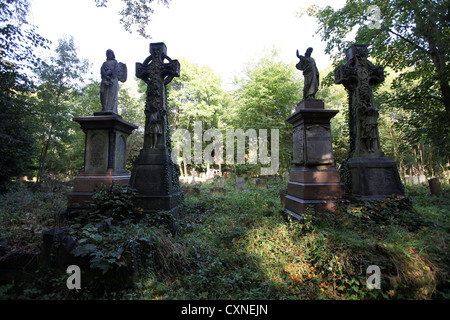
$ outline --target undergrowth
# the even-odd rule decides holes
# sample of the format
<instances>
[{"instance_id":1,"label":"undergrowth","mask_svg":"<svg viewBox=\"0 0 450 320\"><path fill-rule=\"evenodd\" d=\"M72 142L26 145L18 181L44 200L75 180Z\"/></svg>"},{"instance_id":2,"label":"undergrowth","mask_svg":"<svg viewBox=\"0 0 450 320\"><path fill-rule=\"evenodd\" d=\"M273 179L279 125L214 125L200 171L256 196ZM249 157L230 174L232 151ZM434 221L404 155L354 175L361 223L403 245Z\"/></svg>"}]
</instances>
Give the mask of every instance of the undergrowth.
<instances>
[{"instance_id":1,"label":"undergrowth","mask_svg":"<svg viewBox=\"0 0 450 320\"><path fill-rule=\"evenodd\" d=\"M282 215L278 192L283 182L272 180L266 188L253 188L237 194L229 184L226 195L210 196L207 188L202 189L202 195L186 197L186 218L172 240L178 246L184 249L182 259L188 267L183 273L175 272L163 277L152 275L138 285L138 289L129 297L135 299L448 299L448 256L446 248L448 241L448 213L450 208L449 189L447 185L441 197L431 196L424 186L407 188L410 198L397 198L365 202L359 205L342 205L335 214L316 214L306 212L304 221L292 221ZM372 264L381 268L381 290L371 290L366 285L367 269ZM156 282L158 290L152 290Z\"/></svg>"},{"instance_id":2,"label":"undergrowth","mask_svg":"<svg viewBox=\"0 0 450 320\"><path fill-rule=\"evenodd\" d=\"M236 192L232 180L225 188L227 194L211 193L210 186L200 186L200 194L185 196L184 218L175 222L166 212L151 216L143 216L140 210L131 205L132 190L114 189L100 191L96 196L91 213L64 226L66 231L77 240L74 251L77 256L89 258L91 268L100 271L92 286L83 283L83 288L76 294L32 288L21 294L19 298L117 299L273 299L449 299L449 258L448 245L449 235L450 187L444 183L441 197L431 196L426 185L406 187L408 198L396 198L364 202L360 204L342 204L335 213L318 214L308 210L301 221L293 220L281 213L280 190L286 183L280 180L269 180L267 187L250 186L247 190ZM3 210L0 215L2 240L17 249L23 246L30 249L41 231L55 225L54 213L63 205L64 194L56 191L49 193L21 189L0 198ZM109 287L110 278L102 277L118 269L129 270L138 267L129 286ZM381 289L369 289L366 284L367 267L377 265L381 271ZM0 295L12 298L13 286L0 286ZM50 290L65 281L61 275L50 280Z\"/></svg>"}]
</instances>

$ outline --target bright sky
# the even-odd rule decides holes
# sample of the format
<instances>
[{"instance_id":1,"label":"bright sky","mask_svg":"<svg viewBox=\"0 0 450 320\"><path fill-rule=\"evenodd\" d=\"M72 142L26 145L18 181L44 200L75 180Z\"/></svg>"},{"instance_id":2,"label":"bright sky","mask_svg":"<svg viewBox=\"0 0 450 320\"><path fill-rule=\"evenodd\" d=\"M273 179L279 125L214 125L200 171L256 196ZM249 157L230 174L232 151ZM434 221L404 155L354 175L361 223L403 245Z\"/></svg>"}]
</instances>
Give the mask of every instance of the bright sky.
<instances>
[{"instance_id":1,"label":"bright sky","mask_svg":"<svg viewBox=\"0 0 450 320\"><path fill-rule=\"evenodd\" d=\"M117 60L127 64L129 76L127 83L134 79L135 62L142 62L149 54L149 43L154 42L163 42L167 45L169 58L176 59L183 57L203 65L208 65L221 74L225 86L229 85L235 75L243 70L246 63L259 58L265 49L270 49L273 45L280 50L281 58L286 62L295 64L298 60L295 55L297 48L303 54L308 46L314 47L313 54L319 69L327 67L330 62L330 57L324 54L325 45L316 34L317 26L314 19L305 16L298 18L295 13L300 9L314 3L324 6L329 4L335 7L344 6L344 0L172 0L168 8L161 6L155 6L155 12L148 28L152 39L145 39L136 33L128 34L119 22L120 18L118 12L122 5L122 0L108 0L108 8L96 8L94 0L63 1L59 0L31 0L32 6L29 21L37 26L40 34L55 43L65 35L72 35L79 50L79 56L88 59L93 65L93 76L100 80L100 66L106 59L105 53L107 49L113 49Z\"/></svg>"}]
</instances>

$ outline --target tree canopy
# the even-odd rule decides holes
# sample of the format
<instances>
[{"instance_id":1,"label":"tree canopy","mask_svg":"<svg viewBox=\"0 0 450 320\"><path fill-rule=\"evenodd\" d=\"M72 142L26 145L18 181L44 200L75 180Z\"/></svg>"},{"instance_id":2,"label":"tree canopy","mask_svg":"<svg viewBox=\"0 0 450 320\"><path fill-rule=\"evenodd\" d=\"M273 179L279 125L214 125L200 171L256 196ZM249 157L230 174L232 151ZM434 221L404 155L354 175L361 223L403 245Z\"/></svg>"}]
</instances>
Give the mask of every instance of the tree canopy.
<instances>
[{"instance_id":1,"label":"tree canopy","mask_svg":"<svg viewBox=\"0 0 450 320\"><path fill-rule=\"evenodd\" d=\"M146 38L151 38L150 34L147 32L146 28L149 22L154 11L152 8L155 1L153 0L122 0L124 7L119 11L120 17L121 15L120 23L124 26L125 30L131 33L133 25L137 27L137 32L142 36ZM97 7L106 7L109 0L95 0ZM162 4L168 6L171 0L157 0L157 4Z\"/></svg>"},{"instance_id":2,"label":"tree canopy","mask_svg":"<svg viewBox=\"0 0 450 320\"><path fill-rule=\"evenodd\" d=\"M39 58L35 53L35 49L47 46L48 41L36 33L36 29L25 20L29 9L29 1L23 0L7 0L0 3L0 137L2 141L0 145L0 189L4 189L10 179L26 172L29 168L34 151L33 122L31 115L32 106L27 100L27 95L34 89L33 80L27 71L39 64Z\"/></svg>"}]
</instances>

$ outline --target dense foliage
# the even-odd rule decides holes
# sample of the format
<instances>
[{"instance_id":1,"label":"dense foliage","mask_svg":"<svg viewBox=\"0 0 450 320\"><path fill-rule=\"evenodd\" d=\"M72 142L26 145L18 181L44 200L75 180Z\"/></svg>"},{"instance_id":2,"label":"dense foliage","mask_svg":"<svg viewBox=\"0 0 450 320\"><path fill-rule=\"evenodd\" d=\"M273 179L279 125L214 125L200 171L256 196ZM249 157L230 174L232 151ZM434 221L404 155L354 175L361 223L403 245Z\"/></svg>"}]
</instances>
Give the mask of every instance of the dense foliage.
<instances>
[{"instance_id":1,"label":"dense foliage","mask_svg":"<svg viewBox=\"0 0 450 320\"><path fill-rule=\"evenodd\" d=\"M47 46L47 41L36 33L35 28L27 23L26 18L29 7L29 2L25 0L14 1L8 0L0 3L0 136L2 143L0 143L0 191L4 191L10 179L28 172L30 161L33 157L35 151L33 137L34 128L31 113L33 106L26 98L33 89L33 82L31 76L26 71L34 67L40 61L35 53L36 49Z\"/></svg>"},{"instance_id":2,"label":"dense foliage","mask_svg":"<svg viewBox=\"0 0 450 320\"><path fill-rule=\"evenodd\" d=\"M147 38L151 38L150 34L148 33L147 26L151 19L152 15L155 12L152 8L155 0L122 0L124 5L119 12L119 14L121 17L120 22L123 26L125 30L131 33L133 31L132 27L136 26L136 31L142 36ZM99 7L106 7L108 3L108 0L95 0L95 4ZM168 6L171 0L157 0L157 3Z\"/></svg>"},{"instance_id":3,"label":"dense foliage","mask_svg":"<svg viewBox=\"0 0 450 320\"><path fill-rule=\"evenodd\" d=\"M186 195L184 219L175 223L158 217L142 217L129 201L132 191L123 192L123 188L101 189L96 195L92 212L82 224L77 225L77 219L59 226L67 229L78 242L74 252L80 256L90 257L91 269L100 271L94 281L84 278L81 290L69 292L65 287L66 275L55 275L46 282L0 286L1 298L40 299L104 298L109 299L277 299L448 299L449 255L446 249L449 238L449 184L444 184L441 196L431 196L426 185L407 187L409 199L397 198L365 202L358 205L344 205L334 214L305 214L305 221L287 221L281 214L280 190L287 182L280 180L269 180L267 187L256 187L249 183L247 191L236 193L233 179L228 179L226 194L212 193L213 186L202 186L198 195ZM0 205L9 209L0 215L2 242L8 241L12 250L36 250L39 237L29 237L56 224L53 212L64 205L66 189L54 187L35 191L21 188L0 198ZM381 268L381 290L371 290L366 287L366 270L372 264ZM139 266L139 271L131 283L125 284L118 278L111 278L111 271L117 269L127 270Z\"/></svg>"}]
</instances>

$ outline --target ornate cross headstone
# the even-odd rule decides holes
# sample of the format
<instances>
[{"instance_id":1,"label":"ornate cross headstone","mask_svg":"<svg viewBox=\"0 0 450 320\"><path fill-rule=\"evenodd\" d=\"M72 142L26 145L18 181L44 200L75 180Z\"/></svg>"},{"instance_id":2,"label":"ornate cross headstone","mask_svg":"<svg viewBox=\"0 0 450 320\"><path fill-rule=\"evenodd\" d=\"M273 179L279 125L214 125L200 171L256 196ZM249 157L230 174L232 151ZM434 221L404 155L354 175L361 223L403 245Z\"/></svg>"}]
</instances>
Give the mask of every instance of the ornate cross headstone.
<instances>
[{"instance_id":1,"label":"ornate cross headstone","mask_svg":"<svg viewBox=\"0 0 450 320\"><path fill-rule=\"evenodd\" d=\"M143 63L136 63L136 76L147 84L147 95L145 112L146 116L145 129L144 148L156 148L160 137L164 135L165 120L167 120L166 91L166 85L171 82L174 77L180 76L180 65L178 61L170 59L167 55L167 49L164 43L152 43L150 46L150 56L146 58ZM170 61L166 64L164 60Z\"/></svg>"},{"instance_id":2,"label":"ornate cross headstone","mask_svg":"<svg viewBox=\"0 0 450 320\"><path fill-rule=\"evenodd\" d=\"M135 205L141 208L146 212L156 212L162 210L173 211L176 215L181 197L177 164L172 163L171 154L171 147L168 122L166 91L166 85L171 82L173 78L180 76L180 65L178 61L170 59L167 55L167 46L163 43L151 43L150 48L150 56L145 59L143 63L136 63L136 76L147 84L147 93L145 111L146 116L143 148L135 161L130 181L131 187L136 189Z\"/></svg>"},{"instance_id":3,"label":"ornate cross headstone","mask_svg":"<svg viewBox=\"0 0 450 320\"><path fill-rule=\"evenodd\" d=\"M374 105L372 87L384 81L384 72L382 66L374 66L371 62L367 60L368 54L366 45L352 45L347 51L347 62L339 67L335 70L335 83L339 84L343 84L347 91L349 96L350 141L350 157L378 157L383 156L380 146L377 123L378 117L378 112Z\"/></svg>"},{"instance_id":4,"label":"ornate cross headstone","mask_svg":"<svg viewBox=\"0 0 450 320\"><path fill-rule=\"evenodd\" d=\"M404 195L403 187L394 161L384 157L380 144L378 129L378 111L374 104L372 87L384 81L384 72L382 66L374 66L368 59L367 45L353 44L346 51L346 62L335 69L335 83L344 85L348 93L349 99L349 113L350 145L349 156L343 166L347 196L352 199L364 200L369 199L385 198L394 195Z\"/></svg>"}]
</instances>

